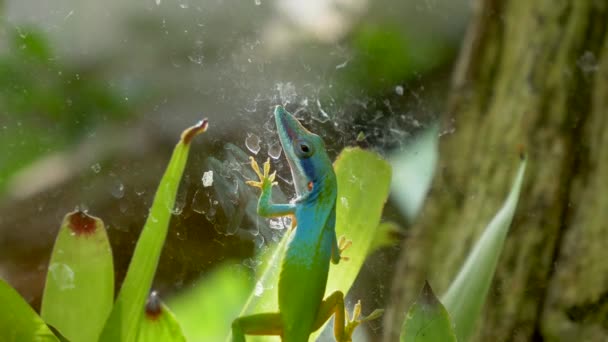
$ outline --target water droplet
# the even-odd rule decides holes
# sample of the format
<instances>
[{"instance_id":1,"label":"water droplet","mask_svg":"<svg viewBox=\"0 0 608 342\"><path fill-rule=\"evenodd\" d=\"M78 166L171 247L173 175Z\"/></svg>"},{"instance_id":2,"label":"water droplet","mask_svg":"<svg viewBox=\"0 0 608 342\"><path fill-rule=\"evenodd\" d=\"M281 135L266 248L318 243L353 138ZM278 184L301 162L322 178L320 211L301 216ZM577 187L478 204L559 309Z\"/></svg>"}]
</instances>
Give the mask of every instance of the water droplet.
<instances>
[{"instance_id":1,"label":"water droplet","mask_svg":"<svg viewBox=\"0 0 608 342\"><path fill-rule=\"evenodd\" d=\"M582 70L584 74L587 74L592 73L598 70L598 65L597 60L594 54L590 51L586 51L577 61L577 63L578 67Z\"/></svg>"},{"instance_id":2,"label":"water droplet","mask_svg":"<svg viewBox=\"0 0 608 342\"><path fill-rule=\"evenodd\" d=\"M74 281L74 273L72 269L68 265L61 263L54 263L49 266L49 271L53 279L56 283L60 290L66 290L75 288Z\"/></svg>"},{"instance_id":3,"label":"water droplet","mask_svg":"<svg viewBox=\"0 0 608 342\"><path fill-rule=\"evenodd\" d=\"M156 4L158 7L161 3L161 0L156 0Z\"/></svg>"},{"instance_id":4,"label":"water droplet","mask_svg":"<svg viewBox=\"0 0 608 342\"><path fill-rule=\"evenodd\" d=\"M118 199L122 198L124 196L125 188L123 183L118 180L116 180L112 186L110 190L112 196Z\"/></svg>"},{"instance_id":5,"label":"water droplet","mask_svg":"<svg viewBox=\"0 0 608 342\"><path fill-rule=\"evenodd\" d=\"M254 154L258 155L257 154L260 150L261 149L260 144L260 139L257 135L253 134L248 134L248 136L245 141L245 144L248 150Z\"/></svg>"},{"instance_id":6,"label":"water droplet","mask_svg":"<svg viewBox=\"0 0 608 342\"><path fill-rule=\"evenodd\" d=\"M196 56L190 56L189 54L188 59L192 62L196 64L201 65L202 65L204 60L204 56L200 55Z\"/></svg>"},{"instance_id":7,"label":"water droplet","mask_svg":"<svg viewBox=\"0 0 608 342\"><path fill-rule=\"evenodd\" d=\"M284 227L291 227L292 225L292 221L293 221L291 216L285 216L284 215L283 220Z\"/></svg>"},{"instance_id":8,"label":"water droplet","mask_svg":"<svg viewBox=\"0 0 608 342\"><path fill-rule=\"evenodd\" d=\"M280 156L282 151L282 148L279 142L275 142L268 145L268 155L272 158L276 160L277 158L278 160Z\"/></svg>"},{"instance_id":9,"label":"water droplet","mask_svg":"<svg viewBox=\"0 0 608 342\"><path fill-rule=\"evenodd\" d=\"M209 201L207 197L204 192L205 191L199 190L197 190L194 195L193 198L191 206L192 210L200 214L204 214L209 205Z\"/></svg>"},{"instance_id":10,"label":"water droplet","mask_svg":"<svg viewBox=\"0 0 608 342\"><path fill-rule=\"evenodd\" d=\"M181 187L177 194L175 201L174 206L171 210L172 215L179 215L182 213L185 206L187 194L187 190L186 187Z\"/></svg>"},{"instance_id":11,"label":"water droplet","mask_svg":"<svg viewBox=\"0 0 608 342\"><path fill-rule=\"evenodd\" d=\"M264 245L265 240L263 236L260 234L258 234L254 239L253 241L257 249L258 248L262 248Z\"/></svg>"},{"instance_id":12,"label":"water droplet","mask_svg":"<svg viewBox=\"0 0 608 342\"><path fill-rule=\"evenodd\" d=\"M285 83L279 83L275 86L279 92L280 99L283 104L294 103L297 97L296 89L292 82L287 82Z\"/></svg>"},{"instance_id":13,"label":"water droplet","mask_svg":"<svg viewBox=\"0 0 608 342\"><path fill-rule=\"evenodd\" d=\"M264 287L261 281L257 281L255 286L254 293L255 296L259 297L263 294L264 290Z\"/></svg>"},{"instance_id":14,"label":"water droplet","mask_svg":"<svg viewBox=\"0 0 608 342\"><path fill-rule=\"evenodd\" d=\"M269 220L269 227L272 229L281 230L285 228L282 218L273 218Z\"/></svg>"},{"instance_id":15,"label":"water droplet","mask_svg":"<svg viewBox=\"0 0 608 342\"><path fill-rule=\"evenodd\" d=\"M96 163L92 165L91 168L94 173L99 173L101 170L101 165L98 163Z\"/></svg>"},{"instance_id":16,"label":"water droplet","mask_svg":"<svg viewBox=\"0 0 608 342\"><path fill-rule=\"evenodd\" d=\"M209 187L213 185L213 172L214 171L210 170L205 172L204 173L202 177L202 183L204 187Z\"/></svg>"},{"instance_id":17,"label":"water droplet","mask_svg":"<svg viewBox=\"0 0 608 342\"><path fill-rule=\"evenodd\" d=\"M395 91L397 95L402 96L404 95L404 87L402 85L398 85L395 87Z\"/></svg>"},{"instance_id":18,"label":"water droplet","mask_svg":"<svg viewBox=\"0 0 608 342\"><path fill-rule=\"evenodd\" d=\"M341 203L344 208L348 209L349 207L349 203L347 198L345 197L341 197Z\"/></svg>"},{"instance_id":19,"label":"water droplet","mask_svg":"<svg viewBox=\"0 0 608 342\"><path fill-rule=\"evenodd\" d=\"M356 140L357 142L361 142L365 140L366 138L365 132L364 134L363 131L359 131L358 136L357 134Z\"/></svg>"},{"instance_id":20,"label":"water droplet","mask_svg":"<svg viewBox=\"0 0 608 342\"><path fill-rule=\"evenodd\" d=\"M183 3L179 5L181 7L179 8L186 9L190 6L187 4Z\"/></svg>"}]
</instances>

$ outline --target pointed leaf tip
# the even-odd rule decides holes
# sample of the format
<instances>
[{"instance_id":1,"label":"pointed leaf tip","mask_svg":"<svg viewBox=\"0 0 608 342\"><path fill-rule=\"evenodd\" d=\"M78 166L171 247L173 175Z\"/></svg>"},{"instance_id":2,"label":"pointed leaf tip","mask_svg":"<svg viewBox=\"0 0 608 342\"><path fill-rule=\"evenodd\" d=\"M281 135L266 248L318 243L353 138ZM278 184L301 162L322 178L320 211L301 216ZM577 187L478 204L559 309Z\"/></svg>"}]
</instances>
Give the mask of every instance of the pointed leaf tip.
<instances>
[{"instance_id":1,"label":"pointed leaf tip","mask_svg":"<svg viewBox=\"0 0 608 342\"><path fill-rule=\"evenodd\" d=\"M400 339L401 342L456 342L457 340L454 332L449 313L435 295L427 280L418 297L407 313L406 319L403 324Z\"/></svg>"},{"instance_id":2,"label":"pointed leaf tip","mask_svg":"<svg viewBox=\"0 0 608 342\"><path fill-rule=\"evenodd\" d=\"M201 121L185 130L182 134L181 139L184 143L185 144L189 144L193 138L194 137L199 134L205 132L208 128L208 120L206 119L202 119Z\"/></svg>"},{"instance_id":3,"label":"pointed leaf tip","mask_svg":"<svg viewBox=\"0 0 608 342\"><path fill-rule=\"evenodd\" d=\"M438 300L428 281L429 280L425 280L425 283L421 292L420 297L420 301L421 305L429 306L433 306L437 305L438 301Z\"/></svg>"},{"instance_id":4,"label":"pointed leaf tip","mask_svg":"<svg viewBox=\"0 0 608 342\"><path fill-rule=\"evenodd\" d=\"M70 229L77 235L90 235L94 233L97 227L96 222L97 222L95 217L89 215L85 212L79 209L66 215L66 220Z\"/></svg>"}]
</instances>

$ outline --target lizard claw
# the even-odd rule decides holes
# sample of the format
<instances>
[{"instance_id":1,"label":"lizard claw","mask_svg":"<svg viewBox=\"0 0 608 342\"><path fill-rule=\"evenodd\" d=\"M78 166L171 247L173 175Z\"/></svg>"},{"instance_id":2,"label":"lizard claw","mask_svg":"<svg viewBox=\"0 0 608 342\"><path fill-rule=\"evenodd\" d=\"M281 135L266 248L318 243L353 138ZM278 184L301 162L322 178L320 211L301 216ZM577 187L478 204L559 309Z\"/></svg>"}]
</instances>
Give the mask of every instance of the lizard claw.
<instances>
[{"instance_id":1,"label":"lizard claw","mask_svg":"<svg viewBox=\"0 0 608 342\"><path fill-rule=\"evenodd\" d=\"M352 319L349 318L348 311L345 311L347 322L345 327L344 334L346 341L352 341L352 335L356 327L362 323L370 321L379 318L383 314L384 310L380 309L377 309L367 316L361 317L361 312L362 308L360 300L355 304L352 314Z\"/></svg>"},{"instance_id":2,"label":"lizard claw","mask_svg":"<svg viewBox=\"0 0 608 342\"><path fill-rule=\"evenodd\" d=\"M256 160L252 157L250 157L251 167L258 177L259 181L250 180L245 182L246 184L254 187L262 188L262 189L268 186L272 186L278 183L274 181L276 177L276 171L270 174L270 162L268 158L263 165L263 171L260 167Z\"/></svg>"},{"instance_id":3,"label":"lizard claw","mask_svg":"<svg viewBox=\"0 0 608 342\"><path fill-rule=\"evenodd\" d=\"M345 256L342 256L342 253L351 246L352 246L352 240L347 240L345 236L341 236L339 239L338 243L338 247L340 254L341 261L342 260L346 261L350 260L350 258Z\"/></svg>"}]
</instances>

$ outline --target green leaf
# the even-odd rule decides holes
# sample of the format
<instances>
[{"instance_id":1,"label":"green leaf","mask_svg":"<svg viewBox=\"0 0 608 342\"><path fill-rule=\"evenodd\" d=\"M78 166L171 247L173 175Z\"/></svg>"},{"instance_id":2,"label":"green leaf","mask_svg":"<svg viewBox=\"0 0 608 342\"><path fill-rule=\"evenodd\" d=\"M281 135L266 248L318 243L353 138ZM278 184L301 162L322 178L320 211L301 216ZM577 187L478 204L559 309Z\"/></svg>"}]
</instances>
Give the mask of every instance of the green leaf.
<instances>
[{"instance_id":1,"label":"green leaf","mask_svg":"<svg viewBox=\"0 0 608 342\"><path fill-rule=\"evenodd\" d=\"M486 228L464 263L461 269L442 299L445 306L450 313L454 323L457 337L461 341L467 341L474 331L476 321L480 314L487 295L504 242L516 208L523 181L527 160L523 157L509 194L504 204Z\"/></svg>"},{"instance_id":2,"label":"green leaf","mask_svg":"<svg viewBox=\"0 0 608 342\"><path fill-rule=\"evenodd\" d=\"M190 289L169 300L168 303L181 326L188 342L222 341L230 327L232 322L243 306L252 288L249 273L242 265L224 265L202 279Z\"/></svg>"},{"instance_id":3,"label":"green leaf","mask_svg":"<svg viewBox=\"0 0 608 342\"><path fill-rule=\"evenodd\" d=\"M154 342L158 341L167 342L185 342L186 340L180 326L177 321L174 315L160 300L156 294L156 292L152 292L149 298L139 326L138 338L137 339L138 342Z\"/></svg>"},{"instance_id":4,"label":"green leaf","mask_svg":"<svg viewBox=\"0 0 608 342\"><path fill-rule=\"evenodd\" d=\"M180 140L174 150L171 159L158 187L151 209L137 244L124 281L113 309L101 335L100 341L135 341L146 299L149 293L163 245L167 234L169 222L171 218L179 185L188 156L191 141L194 136L205 131L207 127L207 121L203 120L196 125L189 128L183 132Z\"/></svg>"},{"instance_id":5,"label":"green leaf","mask_svg":"<svg viewBox=\"0 0 608 342\"><path fill-rule=\"evenodd\" d=\"M341 261L338 265L331 265L325 295L326 297L335 291L340 290L346 295L354 282L367 256L373 247L385 203L388 197L392 170L388 162L375 153L357 148L346 148L335 161L334 166L338 182L338 190L336 214L336 233L338 237L343 235L352 242L352 246L342 254L350 259ZM313 341L319 336L323 328L311 335ZM376 308L364 306L367 303L362 303L364 308L370 311Z\"/></svg>"},{"instance_id":6,"label":"green leaf","mask_svg":"<svg viewBox=\"0 0 608 342\"><path fill-rule=\"evenodd\" d=\"M400 340L403 342L457 342L448 312L434 294L427 281L424 286L416 301L409 310L403 325Z\"/></svg>"},{"instance_id":7,"label":"green leaf","mask_svg":"<svg viewBox=\"0 0 608 342\"><path fill-rule=\"evenodd\" d=\"M66 215L59 231L50 260L42 302L41 315L44 320L55 328L70 341L77 342L94 341L98 339L105 322L112 308L114 296L114 274L111 249L103 223L100 219L88 215L80 211L76 211Z\"/></svg>"},{"instance_id":8,"label":"green leaf","mask_svg":"<svg viewBox=\"0 0 608 342\"><path fill-rule=\"evenodd\" d=\"M0 311L0 340L9 342L30 341L40 342L47 341L59 341L45 323L19 294L19 293L0 278L0 303L2 303L2 308Z\"/></svg>"},{"instance_id":9,"label":"green leaf","mask_svg":"<svg viewBox=\"0 0 608 342\"><path fill-rule=\"evenodd\" d=\"M337 265L332 265L330 269L326 294L339 290L346 294L352 285L368 253L372 249L383 208L388 196L391 174L390 165L377 154L357 148L346 148L340 155L334 164L338 185L336 229L338 237L342 235L353 241L353 245L343 253L351 260L341 262ZM278 287L279 265L291 231L286 233L278 245L267 250L265 256L268 261L256 284L256 288L242 310L241 315L263 312L278 311ZM319 333L315 333L310 340L314 340ZM268 340L257 338L253 340Z\"/></svg>"}]
</instances>

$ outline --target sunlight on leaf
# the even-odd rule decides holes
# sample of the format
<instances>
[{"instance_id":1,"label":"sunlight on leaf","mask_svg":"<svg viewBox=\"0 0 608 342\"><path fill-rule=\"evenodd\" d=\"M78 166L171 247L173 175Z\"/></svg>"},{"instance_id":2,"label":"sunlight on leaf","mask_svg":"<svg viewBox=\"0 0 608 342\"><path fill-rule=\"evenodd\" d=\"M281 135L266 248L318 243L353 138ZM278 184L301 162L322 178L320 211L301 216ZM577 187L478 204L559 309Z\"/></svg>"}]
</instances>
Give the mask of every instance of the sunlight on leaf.
<instances>
[{"instance_id":1,"label":"sunlight on leaf","mask_svg":"<svg viewBox=\"0 0 608 342\"><path fill-rule=\"evenodd\" d=\"M400 338L401 342L456 342L456 338L448 312L434 294L428 282L426 282L419 296L409 310L403 325Z\"/></svg>"},{"instance_id":2,"label":"sunlight on leaf","mask_svg":"<svg viewBox=\"0 0 608 342\"><path fill-rule=\"evenodd\" d=\"M342 235L353 241L353 245L343 254L351 259L331 266L326 294L339 289L346 294L352 285L368 253L373 247L383 208L387 198L389 190L391 171L390 165L377 154L357 148L348 148L343 151L334 164L338 182L338 192L336 230L338 237ZM278 308L278 286L279 266L290 232L286 232L278 245L269 248L264 252L265 266L259 277L255 287L240 315L262 312L276 312ZM249 337L248 341L272 340L273 338ZM311 340L317 337L313 334ZM369 307L370 311L375 308Z\"/></svg>"},{"instance_id":3,"label":"sunlight on leaf","mask_svg":"<svg viewBox=\"0 0 608 342\"><path fill-rule=\"evenodd\" d=\"M517 204L524 177L527 161L522 157L521 163L509 194L504 204L488 225L468 256L458 274L443 297L442 301L452 317L455 327L456 334L459 341L467 341L474 331L476 321L480 314L493 278L494 272L506 238Z\"/></svg>"},{"instance_id":4,"label":"sunlight on leaf","mask_svg":"<svg viewBox=\"0 0 608 342\"><path fill-rule=\"evenodd\" d=\"M343 235L354 243L343 254L351 259L343 261L336 265L331 264L325 297L337 290L342 291L346 296L354 282L368 254L373 246L384 206L388 196L392 170L389 164L376 153L356 148L348 148L341 153L334 164L338 182L336 233L338 237ZM373 303L363 303L363 309L369 312L374 310ZM323 329L321 328L311 336L311 341L318 337Z\"/></svg>"},{"instance_id":5,"label":"sunlight on leaf","mask_svg":"<svg viewBox=\"0 0 608 342\"><path fill-rule=\"evenodd\" d=\"M135 341L137 337L137 328L140 324L145 302L148 296L161 252L167 233L175 202L176 195L188 156L191 141L193 137L207 130L207 121L203 120L196 125L189 128L183 132L180 140L173 152L171 159L161 180L148 217L139 238L124 281L113 309L101 335L100 341Z\"/></svg>"},{"instance_id":6,"label":"sunlight on leaf","mask_svg":"<svg viewBox=\"0 0 608 342\"><path fill-rule=\"evenodd\" d=\"M80 211L76 211L66 215L59 231L50 260L42 302L41 311L41 317L69 340L75 342L94 341L98 339L105 322L112 308L114 296L114 273L111 249L103 222L99 219Z\"/></svg>"},{"instance_id":7,"label":"sunlight on leaf","mask_svg":"<svg viewBox=\"0 0 608 342\"><path fill-rule=\"evenodd\" d=\"M51 341L58 341L58 339L25 300L21 297L17 291L0 278L0 303L2 303L2 308L0 311L0 340L5 341L38 341L42 342Z\"/></svg>"},{"instance_id":8,"label":"sunlight on leaf","mask_svg":"<svg viewBox=\"0 0 608 342\"><path fill-rule=\"evenodd\" d=\"M186 337L188 342L222 341L230 329L232 321L239 313L252 289L249 272L242 265L223 265L210 274L201 279L191 288L168 301L168 305L175 315Z\"/></svg>"}]
</instances>

